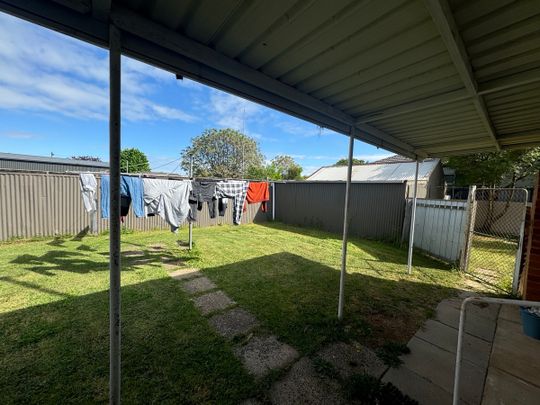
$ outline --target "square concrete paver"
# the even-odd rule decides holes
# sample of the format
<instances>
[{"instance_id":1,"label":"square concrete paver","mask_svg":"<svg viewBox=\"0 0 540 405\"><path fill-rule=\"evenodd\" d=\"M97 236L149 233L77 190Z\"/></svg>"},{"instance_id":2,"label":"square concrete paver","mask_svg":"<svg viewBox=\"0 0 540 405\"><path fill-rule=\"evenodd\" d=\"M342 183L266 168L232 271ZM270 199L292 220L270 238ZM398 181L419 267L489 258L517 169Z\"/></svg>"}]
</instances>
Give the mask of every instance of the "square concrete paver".
<instances>
[{"instance_id":1,"label":"square concrete paver","mask_svg":"<svg viewBox=\"0 0 540 405\"><path fill-rule=\"evenodd\" d=\"M178 280L182 280L196 277L201 275L201 273L199 269L191 268L181 268L183 269L178 269L170 273L169 272L169 276L173 278Z\"/></svg>"},{"instance_id":2,"label":"square concrete paver","mask_svg":"<svg viewBox=\"0 0 540 405\"><path fill-rule=\"evenodd\" d=\"M470 307L468 306L465 324L465 332L490 342L492 342L495 333L496 321L492 316L492 309L485 309L485 315L480 315L482 309L474 305L470 305ZM459 325L460 308L455 301L449 300L443 300L437 307L437 320L442 323L457 329Z\"/></svg>"},{"instance_id":3,"label":"square concrete paver","mask_svg":"<svg viewBox=\"0 0 540 405\"><path fill-rule=\"evenodd\" d=\"M245 367L249 372L257 377L261 377L268 373L269 371L282 368L288 365L298 357L298 353L294 348L284 343L279 342L275 336L270 336L262 337L258 336L250 339L248 343L234 349L235 355L241 360Z\"/></svg>"},{"instance_id":4,"label":"square concrete paver","mask_svg":"<svg viewBox=\"0 0 540 405\"><path fill-rule=\"evenodd\" d=\"M187 292L191 294L200 293L198 292L203 292L217 288L217 286L209 279L203 276L201 277L195 278L183 284L183 289Z\"/></svg>"},{"instance_id":5,"label":"square concrete paver","mask_svg":"<svg viewBox=\"0 0 540 405\"><path fill-rule=\"evenodd\" d=\"M210 318L209 322L220 335L226 338L230 339L236 336L246 334L259 324L258 323L254 315L241 308L234 308L224 313L215 315Z\"/></svg>"},{"instance_id":6,"label":"square concrete paver","mask_svg":"<svg viewBox=\"0 0 540 405\"><path fill-rule=\"evenodd\" d=\"M532 385L505 372L495 368L491 368L488 373L482 405L520 404L521 405L537 405L540 401L540 387Z\"/></svg>"},{"instance_id":7,"label":"square concrete paver","mask_svg":"<svg viewBox=\"0 0 540 405\"><path fill-rule=\"evenodd\" d=\"M317 355L324 360L332 364L339 373L342 378L347 378L354 374L362 373L369 374L375 377L379 378L386 369L385 365L373 351L362 346L356 347L342 342L338 342L329 345L320 351Z\"/></svg>"},{"instance_id":8,"label":"square concrete paver","mask_svg":"<svg viewBox=\"0 0 540 405\"><path fill-rule=\"evenodd\" d=\"M324 379L317 373L309 359L304 357L293 365L291 369L284 378L274 383L270 391L270 397L272 404L279 405L288 405L293 404L297 405L328 404L347 404L341 394L339 382L332 380Z\"/></svg>"},{"instance_id":9,"label":"square concrete paver","mask_svg":"<svg viewBox=\"0 0 540 405\"><path fill-rule=\"evenodd\" d=\"M428 320L421 329L416 332L415 337L419 338L452 353L456 353L458 330L435 320ZM463 342L462 357L481 367L487 368L491 349L491 344L484 340L466 333L465 332Z\"/></svg>"},{"instance_id":10,"label":"square concrete paver","mask_svg":"<svg viewBox=\"0 0 540 405\"><path fill-rule=\"evenodd\" d=\"M222 291L217 291L199 296L193 299L195 305L203 315L206 315L219 310L225 309L235 304L235 302L231 299Z\"/></svg>"}]
</instances>

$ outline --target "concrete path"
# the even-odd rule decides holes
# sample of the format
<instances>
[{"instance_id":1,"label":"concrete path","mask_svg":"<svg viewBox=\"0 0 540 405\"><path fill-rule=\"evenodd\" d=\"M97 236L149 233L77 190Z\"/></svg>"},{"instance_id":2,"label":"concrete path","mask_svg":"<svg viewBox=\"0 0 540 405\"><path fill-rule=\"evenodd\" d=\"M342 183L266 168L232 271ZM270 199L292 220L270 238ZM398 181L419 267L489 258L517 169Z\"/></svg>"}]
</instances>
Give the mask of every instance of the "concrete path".
<instances>
[{"instance_id":1,"label":"concrete path","mask_svg":"<svg viewBox=\"0 0 540 405\"><path fill-rule=\"evenodd\" d=\"M461 299L449 299L443 301L438 305L436 319L427 321L423 326L408 343L411 353L401 359L405 362L398 369L390 369L385 375L383 381L391 382L404 393L415 399L421 404L452 404L453 381L459 317ZM499 305L483 305L473 304L468 307L465 328L461 388L461 400L463 404L474 405L481 405L484 383L486 378L499 310Z\"/></svg>"},{"instance_id":2,"label":"concrete path","mask_svg":"<svg viewBox=\"0 0 540 405\"><path fill-rule=\"evenodd\" d=\"M281 369L286 373L270 387L268 394L271 403L276 405L331 404L346 404L340 379L346 379L354 374L367 373L378 378L385 372L386 367L373 351L360 346L354 346L340 342L328 345L311 358L305 357L300 358L297 350L289 345L279 341L277 337L259 330L260 323L253 314L238 305L197 269L187 268L184 262L163 257L162 263L172 278L181 282L183 290L189 294L202 315L207 316L209 323L215 331L226 339L234 342L233 349L234 354L242 363L247 371L257 379L262 379L270 373ZM324 361L339 375L333 377L317 371L316 361ZM258 399L247 399L242 405L262 404Z\"/></svg>"}]
</instances>

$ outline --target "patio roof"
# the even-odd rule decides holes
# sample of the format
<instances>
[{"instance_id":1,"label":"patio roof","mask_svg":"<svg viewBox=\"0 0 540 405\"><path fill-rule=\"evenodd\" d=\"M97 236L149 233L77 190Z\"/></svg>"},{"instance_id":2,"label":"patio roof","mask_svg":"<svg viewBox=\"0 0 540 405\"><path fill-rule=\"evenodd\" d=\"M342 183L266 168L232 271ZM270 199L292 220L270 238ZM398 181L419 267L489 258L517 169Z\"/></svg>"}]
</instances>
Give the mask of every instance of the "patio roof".
<instances>
[{"instance_id":1,"label":"patio roof","mask_svg":"<svg viewBox=\"0 0 540 405\"><path fill-rule=\"evenodd\" d=\"M497 0L354 1L350 0L247 1L235 0L209 1L137 0L97 0L0 0L1 10L100 46L108 47L109 21L122 30L122 53L175 73L230 92L345 134L356 128L355 138L409 157L443 156L540 145L540 2L532 0L513 1Z\"/></svg>"}]
</instances>

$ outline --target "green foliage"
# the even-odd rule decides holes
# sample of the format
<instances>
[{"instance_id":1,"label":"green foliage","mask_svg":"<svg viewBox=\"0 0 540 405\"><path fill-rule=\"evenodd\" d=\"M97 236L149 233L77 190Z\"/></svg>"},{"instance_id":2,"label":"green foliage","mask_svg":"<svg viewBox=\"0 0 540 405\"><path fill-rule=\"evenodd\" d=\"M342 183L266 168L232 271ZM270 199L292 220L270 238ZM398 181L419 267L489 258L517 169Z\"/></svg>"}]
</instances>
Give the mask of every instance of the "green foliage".
<instances>
[{"instance_id":1,"label":"green foliage","mask_svg":"<svg viewBox=\"0 0 540 405\"><path fill-rule=\"evenodd\" d=\"M339 159L334 165L335 166L347 166L348 164L348 158L341 158L343 159ZM352 161L353 165L364 165L368 162L364 161L366 160L353 158Z\"/></svg>"},{"instance_id":2,"label":"green foliage","mask_svg":"<svg viewBox=\"0 0 540 405\"><path fill-rule=\"evenodd\" d=\"M274 171L280 176L280 179L287 180L301 180L302 178L301 174L303 169L300 165L296 163L294 159L290 156L286 155L279 155L273 158L270 165Z\"/></svg>"},{"instance_id":3,"label":"green foliage","mask_svg":"<svg viewBox=\"0 0 540 405\"><path fill-rule=\"evenodd\" d=\"M510 150L488 153L480 153L464 156L450 157L445 165L456 170L456 184L460 186L477 185L492 187L500 186L507 187L513 187L517 181L535 173L540 170L540 148L533 148L524 150Z\"/></svg>"},{"instance_id":4,"label":"green foliage","mask_svg":"<svg viewBox=\"0 0 540 405\"><path fill-rule=\"evenodd\" d=\"M226 129L207 129L200 135L193 138L191 146L187 147L182 153L182 168L187 172L190 166L190 157L193 157L193 176L204 177L233 178L241 178L246 177L253 169L263 168L263 156L256 141L250 137L235 130L228 128Z\"/></svg>"},{"instance_id":5,"label":"green foliage","mask_svg":"<svg viewBox=\"0 0 540 405\"><path fill-rule=\"evenodd\" d=\"M143 152L136 148L122 149L120 156L121 164L121 171L125 173L133 173L150 172L150 166L147 157Z\"/></svg>"},{"instance_id":6,"label":"green foliage","mask_svg":"<svg viewBox=\"0 0 540 405\"><path fill-rule=\"evenodd\" d=\"M372 405L417 405L418 402L403 394L391 383L383 383L378 379L372 376L365 374L357 374L348 379L346 383L347 392L350 399L357 400L359 404Z\"/></svg>"},{"instance_id":7,"label":"green foliage","mask_svg":"<svg viewBox=\"0 0 540 405\"><path fill-rule=\"evenodd\" d=\"M377 350L377 354L380 359L387 365L391 367L397 367L402 364L401 355L410 353L410 349L405 344L401 343L391 342L386 342L382 347Z\"/></svg>"}]
</instances>

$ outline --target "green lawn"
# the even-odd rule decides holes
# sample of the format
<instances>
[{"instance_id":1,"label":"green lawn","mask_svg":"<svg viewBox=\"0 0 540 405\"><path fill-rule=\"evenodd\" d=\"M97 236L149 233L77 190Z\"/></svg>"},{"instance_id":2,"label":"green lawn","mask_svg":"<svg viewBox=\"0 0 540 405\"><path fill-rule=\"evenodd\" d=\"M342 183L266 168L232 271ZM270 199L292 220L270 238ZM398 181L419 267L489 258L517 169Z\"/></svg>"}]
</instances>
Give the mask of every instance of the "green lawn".
<instances>
[{"instance_id":1,"label":"green lawn","mask_svg":"<svg viewBox=\"0 0 540 405\"><path fill-rule=\"evenodd\" d=\"M122 366L122 395L125 403L234 403L265 392L269 381L255 382L233 356L230 344L211 331L205 318L198 314L178 282L169 278L159 259L164 255L184 259L187 264L199 268L240 305L254 313L264 328L303 353L310 354L329 341L354 339L375 348L389 342L406 343L442 299L456 294L466 281L460 274L431 259L416 256L413 276L406 275L406 250L380 242L352 239L349 249L349 273L346 286L345 321L340 324L336 320L341 240L336 235L278 224L223 226L194 230L195 248L191 254L177 246L177 236L167 232L132 233L123 235L123 251L143 250L150 261L144 265L125 257L122 278ZM0 389L3 403L107 402L108 395L108 237L104 235L0 244ZM166 252L152 252L148 246L157 243L167 245ZM181 230L179 237L185 241L188 232Z\"/></svg>"},{"instance_id":2,"label":"green lawn","mask_svg":"<svg viewBox=\"0 0 540 405\"><path fill-rule=\"evenodd\" d=\"M512 283L515 267L515 263L517 247L517 242L500 238L478 235L474 235L472 242L472 247L469 260L469 266L468 270L478 281L486 286L486 288L496 293L511 293L512 289Z\"/></svg>"}]
</instances>

